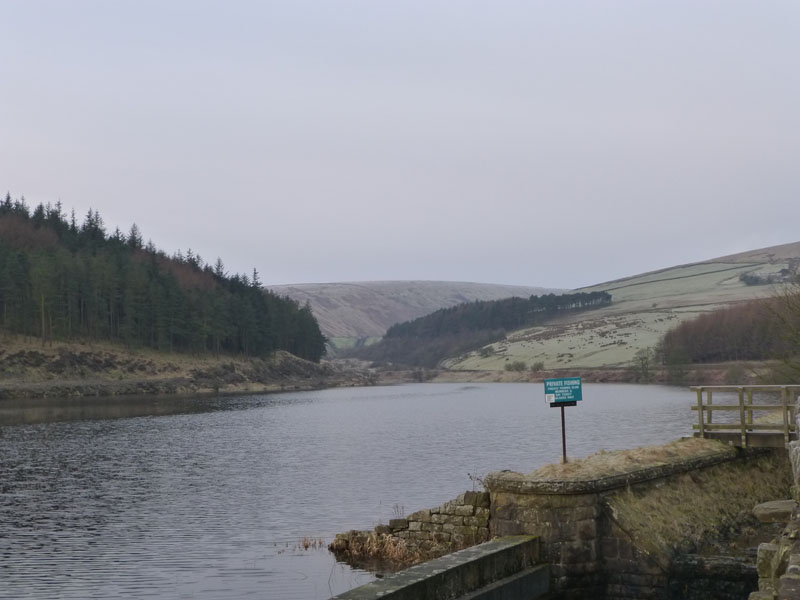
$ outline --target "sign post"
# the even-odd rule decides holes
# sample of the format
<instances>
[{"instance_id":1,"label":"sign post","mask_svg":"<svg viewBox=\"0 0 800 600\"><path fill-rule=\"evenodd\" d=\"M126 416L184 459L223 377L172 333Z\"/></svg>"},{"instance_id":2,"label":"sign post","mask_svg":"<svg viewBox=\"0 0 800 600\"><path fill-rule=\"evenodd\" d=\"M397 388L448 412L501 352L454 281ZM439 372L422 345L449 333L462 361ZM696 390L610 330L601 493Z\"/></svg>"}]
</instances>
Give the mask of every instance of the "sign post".
<instances>
[{"instance_id":1,"label":"sign post","mask_svg":"<svg viewBox=\"0 0 800 600\"><path fill-rule=\"evenodd\" d=\"M551 407L561 407L562 441L562 462L567 463L565 424L565 417L564 408L568 406L577 406L577 402L582 400L582 381L580 377L569 377L571 378L549 379L545 379L545 398Z\"/></svg>"}]
</instances>

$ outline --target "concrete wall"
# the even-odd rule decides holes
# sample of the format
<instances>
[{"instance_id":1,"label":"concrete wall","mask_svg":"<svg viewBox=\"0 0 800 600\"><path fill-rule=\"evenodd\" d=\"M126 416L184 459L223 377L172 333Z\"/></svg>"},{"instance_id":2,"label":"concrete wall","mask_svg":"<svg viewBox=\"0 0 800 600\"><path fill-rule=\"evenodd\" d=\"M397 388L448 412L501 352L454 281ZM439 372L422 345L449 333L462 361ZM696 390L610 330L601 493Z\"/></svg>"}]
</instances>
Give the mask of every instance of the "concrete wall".
<instances>
[{"instance_id":1,"label":"concrete wall","mask_svg":"<svg viewBox=\"0 0 800 600\"><path fill-rule=\"evenodd\" d=\"M462 598L466 600L534 600L546 594L549 589L549 577L547 566L538 564L538 541L532 536L516 536L501 538L432 560L336 596L332 600L450 600Z\"/></svg>"}]
</instances>

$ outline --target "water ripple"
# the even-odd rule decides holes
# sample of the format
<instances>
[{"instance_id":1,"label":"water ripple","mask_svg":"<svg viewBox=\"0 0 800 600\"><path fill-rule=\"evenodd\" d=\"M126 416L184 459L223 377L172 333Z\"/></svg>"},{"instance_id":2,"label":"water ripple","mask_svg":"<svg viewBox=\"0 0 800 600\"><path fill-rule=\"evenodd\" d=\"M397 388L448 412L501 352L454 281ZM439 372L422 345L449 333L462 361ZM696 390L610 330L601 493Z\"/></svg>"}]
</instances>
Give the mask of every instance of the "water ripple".
<instances>
[{"instance_id":1,"label":"water ripple","mask_svg":"<svg viewBox=\"0 0 800 600\"><path fill-rule=\"evenodd\" d=\"M327 597L370 580L372 576L336 563L324 547L303 549L302 537L328 542L336 532L384 523L399 510L409 511L441 503L473 485L467 475L505 468L526 471L560 458L560 416L545 405L539 385L416 385L212 399L137 402L134 408L112 403L113 411L103 418L103 404L94 402L90 410L67 400L73 411L46 410L60 419L48 422L41 411L26 416L4 406L0 438L0 598L279 598L288 600ZM583 405L568 410L567 427L571 455L665 441L690 433L689 393L668 388L631 386L585 386ZM141 414L143 405L152 407L152 415Z\"/></svg>"}]
</instances>

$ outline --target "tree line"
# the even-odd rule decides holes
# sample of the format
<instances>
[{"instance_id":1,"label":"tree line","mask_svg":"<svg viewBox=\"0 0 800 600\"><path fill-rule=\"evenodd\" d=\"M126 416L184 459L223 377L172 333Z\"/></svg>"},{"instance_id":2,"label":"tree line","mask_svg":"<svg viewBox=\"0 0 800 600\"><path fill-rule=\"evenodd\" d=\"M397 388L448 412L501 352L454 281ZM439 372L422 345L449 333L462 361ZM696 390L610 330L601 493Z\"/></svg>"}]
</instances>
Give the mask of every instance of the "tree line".
<instances>
[{"instance_id":1,"label":"tree line","mask_svg":"<svg viewBox=\"0 0 800 600\"><path fill-rule=\"evenodd\" d=\"M504 338L506 332L536 325L563 313L597 308L612 303L611 293L603 292L579 292L560 295L550 294L525 298L516 297L491 301L476 301L438 310L428 315L391 326L382 340L376 344L348 351L347 355L383 363L395 363L409 366L435 368L441 360L467 352Z\"/></svg>"},{"instance_id":2,"label":"tree line","mask_svg":"<svg viewBox=\"0 0 800 600\"><path fill-rule=\"evenodd\" d=\"M411 337L422 338L433 338L445 335L456 335L470 331L511 331L534 325L548 319L560 313L597 308L611 303L612 297L608 292L580 292L559 295L551 294L539 296L533 295L526 299L517 297L490 301L476 301L438 310L428 315L409 321L393 325L387 331L385 338Z\"/></svg>"},{"instance_id":3,"label":"tree line","mask_svg":"<svg viewBox=\"0 0 800 600\"><path fill-rule=\"evenodd\" d=\"M662 338L655 351L655 356L665 364L711 363L746 360L779 360L781 365L774 370L772 377L783 383L800 382L800 281L780 288L772 297L750 301L712 311L680 324L668 331Z\"/></svg>"},{"instance_id":4,"label":"tree line","mask_svg":"<svg viewBox=\"0 0 800 600\"><path fill-rule=\"evenodd\" d=\"M159 350L197 353L218 352L265 356L276 350L285 350L305 359L319 361L325 351L325 339L309 307L263 289L256 269L251 276L227 273L220 259L212 266L190 250L168 256L151 242L145 243L136 223L126 235L117 228L108 234L99 212L90 209L80 224L73 213L67 218L60 203L28 207L24 198L13 200L8 193L0 203L0 327L7 332L40 338L44 342L52 340L103 340Z\"/></svg>"},{"instance_id":5,"label":"tree line","mask_svg":"<svg viewBox=\"0 0 800 600\"><path fill-rule=\"evenodd\" d=\"M698 363L706 363L742 360L762 360L770 358L786 349L778 321L774 318L775 302L772 298L747 302L715 310L679 324L664 335L661 342L661 352L665 359L681 357L687 362Z\"/></svg>"}]
</instances>

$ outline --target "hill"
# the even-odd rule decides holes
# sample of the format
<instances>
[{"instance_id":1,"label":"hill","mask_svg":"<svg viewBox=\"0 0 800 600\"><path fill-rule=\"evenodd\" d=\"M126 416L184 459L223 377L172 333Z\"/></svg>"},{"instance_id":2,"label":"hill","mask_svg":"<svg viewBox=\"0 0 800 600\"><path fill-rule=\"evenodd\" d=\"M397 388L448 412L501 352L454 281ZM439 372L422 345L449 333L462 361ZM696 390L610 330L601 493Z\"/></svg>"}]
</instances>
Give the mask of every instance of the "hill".
<instances>
[{"instance_id":1,"label":"hill","mask_svg":"<svg viewBox=\"0 0 800 600\"><path fill-rule=\"evenodd\" d=\"M421 281L374 281L368 282L325 283L272 286L271 290L280 296L287 296L301 304L309 303L323 333L338 347L347 347L359 341L382 337L393 324L418 318L440 309L478 300L494 300L516 296L525 297L560 291L546 288L461 282Z\"/></svg>"},{"instance_id":2,"label":"hill","mask_svg":"<svg viewBox=\"0 0 800 600\"><path fill-rule=\"evenodd\" d=\"M604 283L578 290L583 292L604 291L612 295L613 303L587 314L566 315L546 325L521 329L509 334L506 340L492 345L490 350L477 351L451 358L443 362L442 366L457 370L502 371L510 362L544 363L544 369L585 369L628 366L638 350L653 347L666 331L679 323L716 308L770 295L774 292L774 284L797 275L800 262L800 242L765 248L660 270Z\"/></svg>"}]
</instances>

